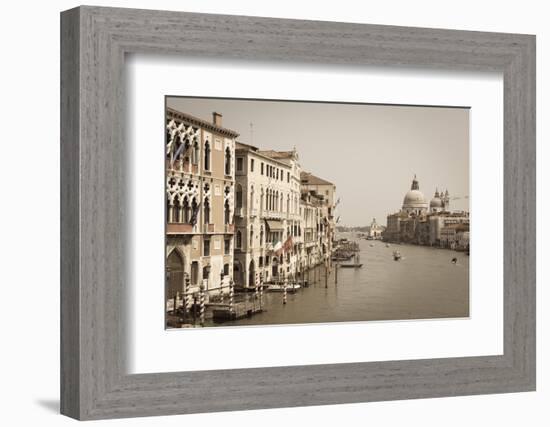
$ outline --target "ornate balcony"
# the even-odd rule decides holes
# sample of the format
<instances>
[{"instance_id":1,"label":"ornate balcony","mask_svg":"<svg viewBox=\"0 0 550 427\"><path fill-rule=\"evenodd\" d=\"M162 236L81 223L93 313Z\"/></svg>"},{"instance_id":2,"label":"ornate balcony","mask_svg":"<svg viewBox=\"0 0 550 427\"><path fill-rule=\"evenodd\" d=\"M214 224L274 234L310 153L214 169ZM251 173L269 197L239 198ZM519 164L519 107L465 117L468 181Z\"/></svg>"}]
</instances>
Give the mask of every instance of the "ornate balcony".
<instances>
[{"instance_id":1,"label":"ornate balcony","mask_svg":"<svg viewBox=\"0 0 550 427\"><path fill-rule=\"evenodd\" d=\"M191 224L181 223L167 223L166 232L166 233L170 235L185 234L192 234L193 232L193 227Z\"/></svg>"}]
</instances>

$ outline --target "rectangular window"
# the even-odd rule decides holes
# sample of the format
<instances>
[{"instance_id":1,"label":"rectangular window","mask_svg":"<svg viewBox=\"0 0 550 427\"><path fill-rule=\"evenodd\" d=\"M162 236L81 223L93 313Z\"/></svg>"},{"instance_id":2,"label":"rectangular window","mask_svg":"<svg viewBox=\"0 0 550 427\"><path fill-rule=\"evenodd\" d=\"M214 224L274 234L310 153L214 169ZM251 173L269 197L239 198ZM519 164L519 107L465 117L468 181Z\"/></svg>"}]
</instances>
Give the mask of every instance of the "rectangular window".
<instances>
[{"instance_id":1,"label":"rectangular window","mask_svg":"<svg viewBox=\"0 0 550 427\"><path fill-rule=\"evenodd\" d=\"M287 182L290 182L290 174L291 173L287 172Z\"/></svg>"},{"instance_id":2,"label":"rectangular window","mask_svg":"<svg viewBox=\"0 0 550 427\"><path fill-rule=\"evenodd\" d=\"M251 168L251 172L254 172L254 159L251 159L250 168Z\"/></svg>"},{"instance_id":3,"label":"rectangular window","mask_svg":"<svg viewBox=\"0 0 550 427\"><path fill-rule=\"evenodd\" d=\"M238 171L242 171L243 169L243 159L244 158L241 157L237 158L237 169Z\"/></svg>"},{"instance_id":4,"label":"rectangular window","mask_svg":"<svg viewBox=\"0 0 550 427\"><path fill-rule=\"evenodd\" d=\"M265 163L261 162L260 169L260 174L263 175L264 175L264 164Z\"/></svg>"},{"instance_id":5,"label":"rectangular window","mask_svg":"<svg viewBox=\"0 0 550 427\"><path fill-rule=\"evenodd\" d=\"M203 256L210 256L210 240L208 239L204 239L203 244Z\"/></svg>"},{"instance_id":6,"label":"rectangular window","mask_svg":"<svg viewBox=\"0 0 550 427\"><path fill-rule=\"evenodd\" d=\"M193 285L197 285L198 283L198 278L199 266L197 261L193 261L191 267L191 282Z\"/></svg>"},{"instance_id":7,"label":"rectangular window","mask_svg":"<svg viewBox=\"0 0 550 427\"><path fill-rule=\"evenodd\" d=\"M227 256L230 252L230 239L225 239L224 244L224 252Z\"/></svg>"}]
</instances>

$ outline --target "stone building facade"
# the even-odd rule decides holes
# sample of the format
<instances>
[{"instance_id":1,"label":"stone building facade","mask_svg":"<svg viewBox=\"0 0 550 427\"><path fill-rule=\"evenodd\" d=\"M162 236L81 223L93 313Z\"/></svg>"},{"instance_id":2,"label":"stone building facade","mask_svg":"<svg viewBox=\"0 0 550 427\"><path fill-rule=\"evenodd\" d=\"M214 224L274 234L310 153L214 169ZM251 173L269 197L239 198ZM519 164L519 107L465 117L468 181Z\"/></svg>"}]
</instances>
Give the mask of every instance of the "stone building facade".
<instances>
[{"instance_id":1,"label":"stone building facade","mask_svg":"<svg viewBox=\"0 0 550 427\"><path fill-rule=\"evenodd\" d=\"M299 178L301 170L296 152L261 151L257 147L237 142L236 157L235 218L236 225L235 244L234 277L236 286L246 288L254 287L260 272L266 282L280 279L283 272L288 274L296 268L297 256L301 242L301 220L299 210L300 183Z\"/></svg>"},{"instance_id":2,"label":"stone building facade","mask_svg":"<svg viewBox=\"0 0 550 427\"><path fill-rule=\"evenodd\" d=\"M301 256L302 264L302 269L308 269L318 264L325 262L330 262L330 255L333 250L333 246L336 224L334 219L336 206L335 199L336 187L333 183L308 172L302 172L300 177L301 187L301 203L302 219L304 226L304 244Z\"/></svg>"},{"instance_id":3,"label":"stone building facade","mask_svg":"<svg viewBox=\"0 0 550 427\"><path fill-rule=\"evenodd\" d=\"M166 114L166 296L168 301L178 293L183 293L185 284L184 277L188 275L192 291L197 290L202 283L207 290L219 289L233 274L234 195L235 177L235 143L238 133L223 127L221 114L213 113L212 123L172 109L167 109Z\"/></svg>"}]
</instances>

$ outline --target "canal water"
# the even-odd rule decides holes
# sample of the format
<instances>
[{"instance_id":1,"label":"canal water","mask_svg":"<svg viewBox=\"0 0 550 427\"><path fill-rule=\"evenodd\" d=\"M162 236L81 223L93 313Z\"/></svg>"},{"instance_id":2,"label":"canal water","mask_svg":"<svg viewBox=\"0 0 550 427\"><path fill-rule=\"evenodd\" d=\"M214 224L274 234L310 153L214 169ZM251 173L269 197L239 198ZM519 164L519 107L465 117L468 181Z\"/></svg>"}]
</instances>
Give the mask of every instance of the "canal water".
<instances>
[{"instance_id":1,"label":"canal water","mask_svg":"<svg viewBox=\"0 0 550 427\"><path fill-rule=\"evenodd\" d=\"M469 258L466 254L449 250L411 245L397 245L391 244L388 248L382 241L368 241L363 239L358 241L360 248L360 257L363 267L359 269L339 268L338 273L338 284L334 280L334 270L328 279L328 287L325 287L325 274L324 267L320 269L320 280L293 294L288 292L286 305L282 304L283 294L279 292L264 292L262 307L265 311L248 318L208 326L258 325L358 321L469 317ZM393 250L399 250L402 256L401 261L393 261ZM459 259L455 265L451 261L453 256ZM309 276L313 279L313 270Z\"/></svg>"}]
</instances>

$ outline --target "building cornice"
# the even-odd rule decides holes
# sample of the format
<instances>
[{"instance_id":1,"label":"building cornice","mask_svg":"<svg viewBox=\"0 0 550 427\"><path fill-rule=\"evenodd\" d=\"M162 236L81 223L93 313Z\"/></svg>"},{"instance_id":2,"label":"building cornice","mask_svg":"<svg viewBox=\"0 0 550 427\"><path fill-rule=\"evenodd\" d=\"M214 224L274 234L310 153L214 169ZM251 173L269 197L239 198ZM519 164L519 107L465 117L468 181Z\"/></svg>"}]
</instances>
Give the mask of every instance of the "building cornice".
<instances>
[{"instance_id":1,"label":"building cornice","mask_svg":"<svg viewBox=\"0 0 550 427\"><path fill-rule=\"evenodd\" d=\"M201 128L232 138L237 138L240 134L233 130L219 126L207 121L185 113L179 111L169 107L166 108L168 118L180 119L178 120L184 121Z\"/></svg>"}]
</instances>

